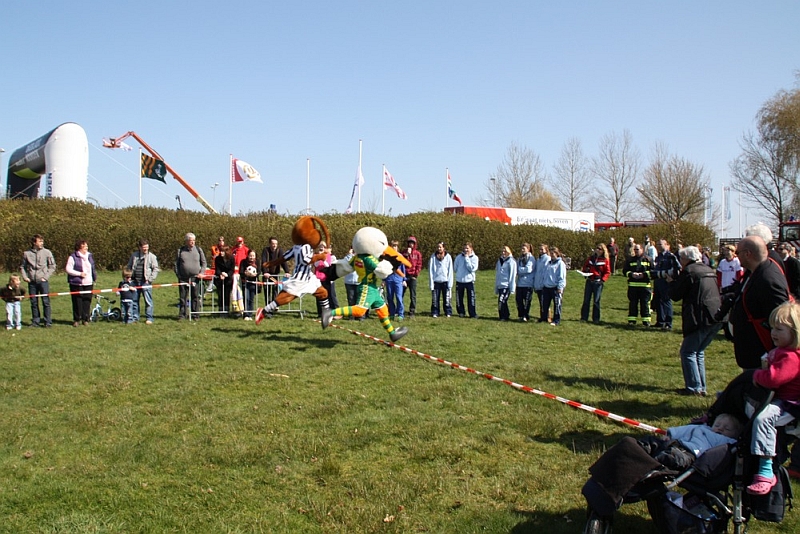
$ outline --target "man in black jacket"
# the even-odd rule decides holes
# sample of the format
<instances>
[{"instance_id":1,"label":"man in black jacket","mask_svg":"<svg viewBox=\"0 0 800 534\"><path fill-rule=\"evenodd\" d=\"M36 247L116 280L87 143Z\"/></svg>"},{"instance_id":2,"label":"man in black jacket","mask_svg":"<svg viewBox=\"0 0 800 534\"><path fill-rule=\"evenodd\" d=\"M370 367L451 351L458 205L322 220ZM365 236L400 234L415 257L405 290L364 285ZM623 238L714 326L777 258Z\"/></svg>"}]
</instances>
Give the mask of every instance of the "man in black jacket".
<instances>
[{"instance_id":1,"label":"man in black jacket","mask_svg":"<svg viewBox=\"0 0 800 534\"><path fill-rule=\"evenodd\" d=\"M713 316L720 306L720 297L716 282L715 270L703 263L702 253L696 246L689 246L679 250L679 259L682 269L676 279L668 275L670 298L675 301L682 300L682 326L683 340L680 352L685 388L678 390L678 394L706 396L706 377L704 359L704 350L710 344L721 325L714 320Z\"/></svg>"},{"instance_id":2,"label":"man in black jacket","mask_svg":"<svg viewBox=\"0 0 800 534\"><path fill-rule=\"evenodd\" d=\"M800 299L800 261L796 257L792 255L794 248L791 244L784 242L779 245L776 250L782 256L784 268L788 286L790 292L796 300Z\"/></svg>"},{"instance_id":3,"label":"man in black jacket","mask_svg":"<svg viewBox=\"0 0 800 534\"><path fill-rule=\"evenodd\" d=\"M769 257L766 244L760 237L754 235L743 238L738 244L736 253L742 265L747 272L730 314L729 321L734 340L734 351L737 364L743 369L755 369L761 367L761 356L773 348L768 321L769 316L773 309L789 299L789 293L786 278L781 268Z\"/></svg>"}]
</instances>

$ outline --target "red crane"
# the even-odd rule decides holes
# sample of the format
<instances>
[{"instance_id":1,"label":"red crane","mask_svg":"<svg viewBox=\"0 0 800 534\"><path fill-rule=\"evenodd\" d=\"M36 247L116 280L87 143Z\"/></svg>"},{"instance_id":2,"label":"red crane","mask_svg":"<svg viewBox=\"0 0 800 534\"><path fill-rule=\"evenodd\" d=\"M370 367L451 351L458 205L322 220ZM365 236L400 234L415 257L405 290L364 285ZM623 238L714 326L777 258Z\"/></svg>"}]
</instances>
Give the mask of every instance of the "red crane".
<instances>
[{"instance_id":1,"label":"red crane","mask_svg":"<svg viewBox=\"0 0 800 534\"><path fill-rule=\"evenodd\" d=\"M217 214L216 210L192 187L164 160L165 159L153 149L133 131L129 131L118 138L103 139L103 146L111 149L122 148L124 140L129 137L133 137L140 145L154 157L159 160L163 161L167 170L194 198L211 213Z\"/></svg>"}]
</instances>

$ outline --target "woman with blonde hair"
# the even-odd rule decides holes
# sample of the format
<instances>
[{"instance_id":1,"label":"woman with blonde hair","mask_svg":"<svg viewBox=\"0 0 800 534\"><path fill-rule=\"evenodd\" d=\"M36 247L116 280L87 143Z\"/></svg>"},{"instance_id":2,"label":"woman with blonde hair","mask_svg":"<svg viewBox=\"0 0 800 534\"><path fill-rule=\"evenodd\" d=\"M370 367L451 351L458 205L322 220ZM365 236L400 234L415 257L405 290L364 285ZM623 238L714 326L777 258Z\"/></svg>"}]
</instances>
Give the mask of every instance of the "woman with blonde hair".
<instances>
[{"instance_id":1,"label":"woman with blonde hair","mask_svg":"<svg viewBox=\"0 0 800 534\"><path fill-rule=\"evenodd\" d=\"M608 251L604 243L598 243L594 252L585 262L581 270L584 273L588 273L586 277L583 304L581 310L581 322L587 322L589 317L590 306L593 302L592 319L593 324L599 324L601 311L600 305L602 293L605 281L609 278L611 271Z\"/></svg>"}]
</instances>

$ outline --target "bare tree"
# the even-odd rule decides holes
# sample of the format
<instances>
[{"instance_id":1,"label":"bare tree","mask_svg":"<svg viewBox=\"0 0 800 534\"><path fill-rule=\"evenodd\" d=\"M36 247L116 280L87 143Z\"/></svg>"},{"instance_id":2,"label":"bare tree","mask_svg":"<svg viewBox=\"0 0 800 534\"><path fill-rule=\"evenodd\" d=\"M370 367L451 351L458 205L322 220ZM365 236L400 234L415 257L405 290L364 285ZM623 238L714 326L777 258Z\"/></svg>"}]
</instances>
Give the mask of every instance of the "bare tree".
<instances>
[{"instance_id":1,"label":"bare tree","mask_svg":"<svg viewBox=\"0 0 800 534\"><path fill-rule=\"evenodd\" d=\"M615 222L620 222L636 209L633 204L630 194L635 187L639 175L640 159L640 153L633 144L632 137L628 130L624 130L621 137L614 133L605 135L600 141L598 154L592 161L592 172L598 181L605 185L605 191L600 191L597 196L596 203L602 214L608 216Z\"/></svg>"},{"instance_id":2,"label":"bare tree","mask_svg":"<svg viewBox=\"0 0 800 534\"><path fill-rule=\"evenodd\" d=\"M771 216L776 224L784 220L788 214L792 200L795 196L795 179L793 175L787 176L788 168L784 152L779 143L750 132L743 136L741 143L742 153L729 165L733 179L732 187L743 195L747 204L761 208Z\"/></svg>"},{"instance_id":3,"label":"bare tree","mask_svg":"<svg viewBox=\"0 0 800 534\"><path fill-rule=\"evenodd\" d=\"M782 90L764 104L757 115L759 134L763 139L775 144L774 154L780 154L787 167L791 167L791 172L796 175L800 166L800 87L790 91ZM800 73L796 76L800 81Z\"/></svg>"},{"instance_id":4,"label":"bare tree","mask_svg":"<svg viewBox=\"0 0 800 534\"><path fill-rule=\"evenodd\" d=\"M588 168L588 160L583 151L581 141L574 137L567 140L562 149L559 160L554 166L554 178L551 182L552 188L565 208L570 211L590 211L594 205L594 200L592 196L593 184Z\"/></svg>"},{"instance_id":5,"label":"bare tree","mask_svg":"<svg viewBox=\"0 0 800 534\"><path fill-rule=\"evenodd\" d=\"M513 142L509 147L503 162L497 168L497 172L490 174L485 186L485 190L492 203L508 207L518 208L560 210L561 206L555 196L544 187L547 180L545 168L538 154L525 147L521 147Z\"/></svg>"},{"instance_id":6,"label":"bare tree","mask_svg":"<svg viewBox=\"0 0 800 534\"><path fill-rule=\"evenodd\" d=\"M663 223L675 223L685 220L698 223L705 223L704 217L706 213L707 200L710 180L706 175L703 167L675 155L670 155L666 146L661 143L656 143L650 162L643 173L641 182L636 188L642 200L643 206L650 211L654 220Z\"/></svg>"}]
</instances>

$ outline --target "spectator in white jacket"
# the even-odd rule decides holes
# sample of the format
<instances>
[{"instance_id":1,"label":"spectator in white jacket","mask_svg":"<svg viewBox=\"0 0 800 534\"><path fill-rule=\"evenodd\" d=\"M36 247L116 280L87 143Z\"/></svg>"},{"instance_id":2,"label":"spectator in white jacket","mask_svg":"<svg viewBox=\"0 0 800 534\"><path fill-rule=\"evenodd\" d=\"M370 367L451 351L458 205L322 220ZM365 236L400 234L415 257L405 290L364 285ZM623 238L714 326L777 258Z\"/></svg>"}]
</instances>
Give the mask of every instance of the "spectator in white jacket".
<instances>
[{"instance_id":1,"label":"spectator in white jacket","mask_svg":"<svg viewBox=\"0 0 800 534\"><path fill-rule=\"evenodd\" d=\"M515 293L516 289L516 283L517 265L509 246L503 246L501 250L501 255L496 264L495 294L498 295L498 312L500 321L508 321L510 317L508 302L509 297Z\"/></svg>"},{"instance_id":2,"label":"spectator in white jacket","mask_svg":"<svg viewBox=\"0 0 800 534\"><path fill-rule=\"evenodd\" d=\"M454 267L456 286L457 299L456 308L459 317L464 318L465 314L464 297L466 293L467 300L467 309L470 318L477 319L475 289L474 285L479 265L479 258L474 252L473 247L471 242L466 242L463 247L462 252L454 259Z\"/></svg>"},{"instance_id":3,"label":"spectator in white jacket","mask_svg":"<svg viewBox=\"0 0 800 534\"><path fill-rule=\"evenodd\" d=\"M447 253L444 242L438 242L436 251L431 257L429 261L429 266L430 288L432 292L431 315L434 319L440 315L440 300L443 300L443 306L446 317L451 317L452 313L451 298L451 292L454 278L452 257Z\"/></svg>"}]
</instances>

